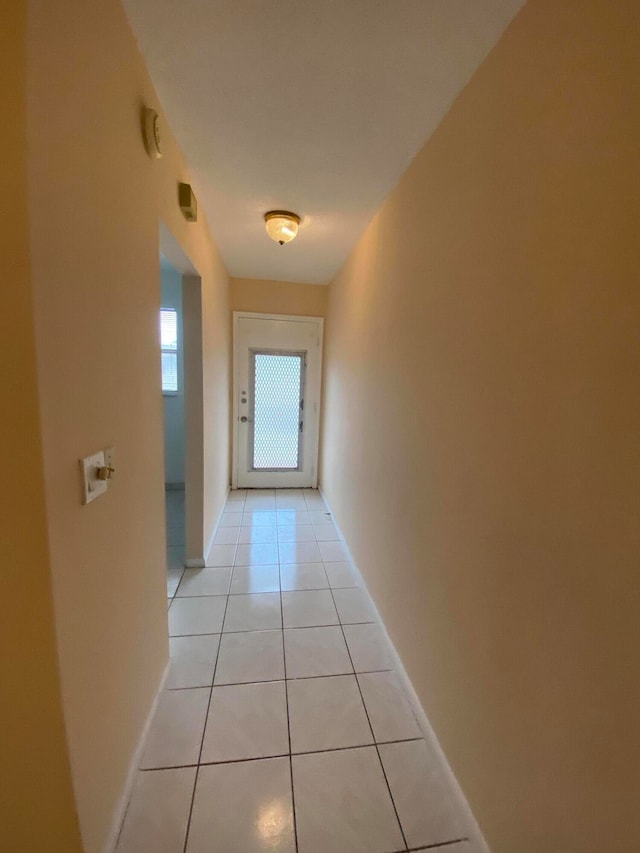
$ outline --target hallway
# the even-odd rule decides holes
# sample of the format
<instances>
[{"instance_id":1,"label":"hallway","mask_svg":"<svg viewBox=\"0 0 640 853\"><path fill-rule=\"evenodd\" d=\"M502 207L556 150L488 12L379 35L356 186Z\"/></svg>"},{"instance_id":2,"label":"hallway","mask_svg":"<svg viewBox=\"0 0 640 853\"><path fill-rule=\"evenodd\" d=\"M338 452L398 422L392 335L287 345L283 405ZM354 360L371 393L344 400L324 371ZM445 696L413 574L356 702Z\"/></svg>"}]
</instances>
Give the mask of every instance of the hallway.
<instances>
[{"instance_id":1,"label":"hallway","mask_svg":"<svg viewBox=\"0 0 640 853\"><path fill-rule=\"evenodd\" d=\"M169 569L170 668L148 736L117 849L121 853L249 853L253 851L299 851L303 853L375 853L442 848L460 853L476 853L469 828L434 752L425 740L394 670L393 657L369 599L319 493L312 490L256 490L230 493L214 542L208 569ZM168 530L179 532L183 492L167 492ZM178 539L169 532L169 558L178 559Z\"/></svg>"}]
</instances>

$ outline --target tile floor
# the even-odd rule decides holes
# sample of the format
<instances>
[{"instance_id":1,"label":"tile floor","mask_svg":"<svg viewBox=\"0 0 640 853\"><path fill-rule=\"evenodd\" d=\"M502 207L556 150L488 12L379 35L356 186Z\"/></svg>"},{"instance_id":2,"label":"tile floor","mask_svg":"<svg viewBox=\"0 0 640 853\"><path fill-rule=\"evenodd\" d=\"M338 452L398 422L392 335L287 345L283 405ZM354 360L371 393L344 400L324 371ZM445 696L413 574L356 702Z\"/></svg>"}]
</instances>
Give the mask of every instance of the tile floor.
<instances>
[{"instance_id":1,"label":"tile floor","mask_svg":"<svg viewBox=\"0 0 640 853\"><path fill-rule=\"evenodd\" d=\"M184 540L184 492L167 492L169 624L171 664L150 730L117 848L118 853L296 853L388 853L442 848L453 853L479 853L434 753L423 737L394 670L391 655L374 611L319 494L311 490L233 491L214 541L209 568L181 569Z\"/></svg>"}]
</instances>

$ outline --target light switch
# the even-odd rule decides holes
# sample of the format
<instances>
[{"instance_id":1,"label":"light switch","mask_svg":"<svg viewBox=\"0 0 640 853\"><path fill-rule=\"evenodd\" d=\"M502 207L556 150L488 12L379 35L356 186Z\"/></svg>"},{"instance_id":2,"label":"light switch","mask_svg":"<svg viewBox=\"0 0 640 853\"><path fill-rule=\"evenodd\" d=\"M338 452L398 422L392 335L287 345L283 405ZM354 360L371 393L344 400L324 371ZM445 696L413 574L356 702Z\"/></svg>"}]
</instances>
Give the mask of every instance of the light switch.
<instances>
[{"instance_id":1,"label":"light switch","mask_svg":"<svg viewBox=\"0 0 640 853\"><path fill-rule=\"evenodd\" d=\"M83 495L83 503L87 504L107 491L109 480L102 480L98 478L98 469L105 467L105 451L100 451L80 460L80 464L82 477Z\"/></svg>"},{"instance_id":2,"label":"light switch","mask_svg":"<svg viewBox=\"0 0 640 853\"><path fill-rule=\"evenodd\" d=\"M105 465L110 468L115 472L115 449L112 447L104 450Z\"/></svg>"}]
</instances>

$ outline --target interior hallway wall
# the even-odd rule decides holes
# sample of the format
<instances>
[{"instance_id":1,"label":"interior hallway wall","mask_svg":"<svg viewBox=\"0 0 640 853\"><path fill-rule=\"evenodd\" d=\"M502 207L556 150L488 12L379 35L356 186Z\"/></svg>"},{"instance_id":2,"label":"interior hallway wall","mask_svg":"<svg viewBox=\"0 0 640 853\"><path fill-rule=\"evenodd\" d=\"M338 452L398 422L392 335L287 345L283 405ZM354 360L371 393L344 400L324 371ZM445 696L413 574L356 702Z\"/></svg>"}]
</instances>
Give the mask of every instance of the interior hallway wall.
<instances>
[{"instance_id":1,"label":"interior hallway wall","mask_svg":"<svg viewBox=\"0 0 640 853\"><path fill-rule=\"evenodd\" d=\"M56 647L47 534L33 320L33 298L30 267L27 193L26 102L26 54L27 0L18 0L3 9L3 25L0 29L0 118L3 129L0 139L0 197L1 201L0 256L6 276L0 320L0 341L4 366L2 434L0 445L0 563L2 571L4 605L0 624L0 753L3 762L0 777L0 848L17 853L50 850L80 853L81 846L66 745Z\"/></svg>"},{"instance_id":2,"label":"interior hallway wall","mask_svg":"<svg viewBox=\"0 0 640 853\"><path fill-rule=\"evenodd\" d=\"M261 313L325 317L327 312L329 292L328 286L265 280L231 278L231 310Z\"/></svg>"},{"instance_id":3,"label":"interior hallway wall","mask_svg":"<svg viewBox=\"0 0 640 853\"><path fill-rule=\"evenodd\" d=\"M494 853L632 853L640 838L639 783L640 643L639 596L640 508L640 298L638 257L640 100L640 14L635 0L529 0L376 216L331 286L327 336L322 484L419 696Z\"/></svg>"},{"instance_id":4,"label":"interior hallway wall","mask_svg":"<svg viewBox=\"0 0 640 853\"><path fill-rule=\"evenodd\" d=\"M184 371L183 320L182 291L182 275L167 262L161 259L161 308L175 309L177 317L177 360L178 390L176 394L163 394L165 483L175 485L185 483L185 416Z\"/></svg>"},{"instance_id":5,"label":"interior hallway wall","mask_svg":"<svg viewBox=\"0 0 640 853\"><path fill-rule=\"evenodd\" d=\"M185 164L162 115L163 159L153 162L144 150L141 133L142 105L160 106L118 0L89 4L76 0L53 3L31 0L28 37L28 105L30 168L31 249L48 528L63 701L70 760L85 853L103 851L131 759L168 658L165 543L163 438L158 315L160 306L159 225L164 222L202 277L204 428L204 523L201 539L208 539L224 499L228 481L229 314L228 276L201 214L197 224L186 223L177 204L177 182L189 179ZM81 506L78 458L114 445L117 474L107 494L87 506Z\"/></svg>"}]
</instances>

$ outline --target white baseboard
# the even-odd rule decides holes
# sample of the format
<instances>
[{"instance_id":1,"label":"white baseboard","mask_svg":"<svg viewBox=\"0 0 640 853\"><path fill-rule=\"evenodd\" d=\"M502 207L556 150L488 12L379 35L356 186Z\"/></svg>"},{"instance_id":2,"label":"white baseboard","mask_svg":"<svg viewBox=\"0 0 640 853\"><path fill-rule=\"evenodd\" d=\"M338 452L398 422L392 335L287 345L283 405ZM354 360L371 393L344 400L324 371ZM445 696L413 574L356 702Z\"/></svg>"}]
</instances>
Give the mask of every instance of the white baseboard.
<instances>
[{"instance_id":1,"label":"white baseboard","mask_svg":"<svg viewBox=\"0 0 640 853\"><path fill-rule=\"evenodd\" d=\"M213 547L214 539L219 527L222 516L225 510L226 502L230 493L230 487L228 487L226 493L222 506L211 534L205 555L205 560L202 567L208 565L212 547Z\"/></svg>"},{"instance_id":2,"label":"white baseboard","mask_svg":"<svg viewBox=\"0 0 640 853\"><path fill-rule=\"evenodd\" d=\"M204 568L206 564L205 560L201 558L196 558L192 559L185 560L184 564L186 568Z\"/></svg>"},{"instance_id":3,"label":"white baseboard","mask_svg":"<svg viewBox=\"0 0 640 853\"><path fill-rule=\"evenodd\" d=\"M124 786L113 813L109 835L103 849L103 853L114 853L119 837L141 760L147 735L162 691L166 680L169 668L169 661L166 666L144 724L135 749L131 758Z\"/></svg>"},{"instance_id":4,"label":"white baseboard","mask_svg":"<svg viewBox=\"0 0 640 853\"><path fill-rule=\"evenodd\" d=\"M329 511L340 538L346 550L349 563L356 573L369 597L378 621L390 649L395 669L409 701L425 740L431 745L445 773L452 793L457 801L470 832L470 839L478 848L478 853L492 853L484 837L459 783L452 770L406 671L402 660L389 636L385 625L374 600L369 591L361 571L354 559L347 543L323 490L318 488Z\"/></svg>"}]
</instances>

